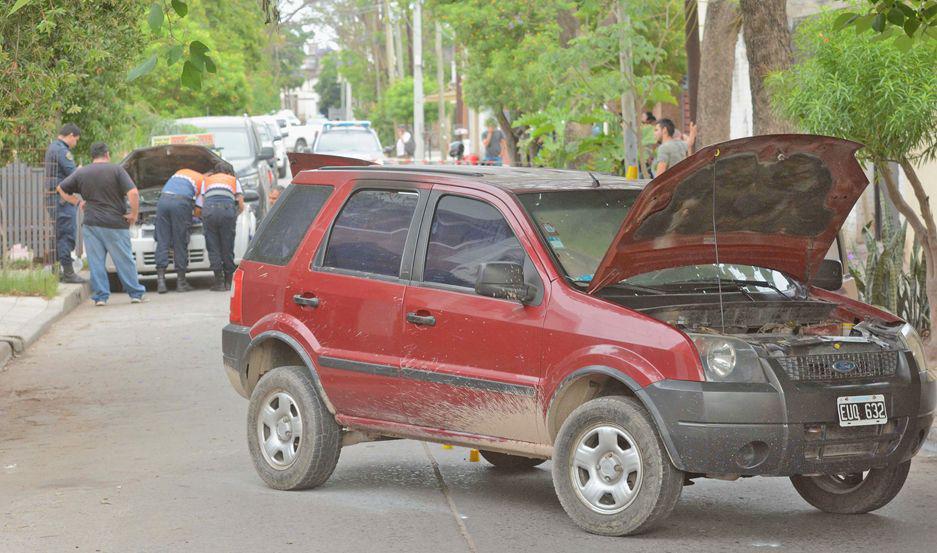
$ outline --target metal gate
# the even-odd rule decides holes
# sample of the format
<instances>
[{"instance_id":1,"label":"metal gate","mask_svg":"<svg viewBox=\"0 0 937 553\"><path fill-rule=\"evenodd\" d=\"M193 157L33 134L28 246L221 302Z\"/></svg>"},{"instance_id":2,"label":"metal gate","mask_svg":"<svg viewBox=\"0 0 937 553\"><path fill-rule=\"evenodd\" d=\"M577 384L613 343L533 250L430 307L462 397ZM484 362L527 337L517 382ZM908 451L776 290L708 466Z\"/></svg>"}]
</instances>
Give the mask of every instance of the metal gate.
<instances>
[{"instance_id":1,"label":"metal gate","mask_svg":"<svg viewBox=\"0 0 937 553\"><path fill-rule=\"evenodd\" d=\"M11 253L19 252L25 258L47 264L55 262L55 213L56 197L46 190L44 167L32 167L20 161L15 162L0 169L0 255L0 264L5 264L11 257Z\"/></svg>"}]
</instances>

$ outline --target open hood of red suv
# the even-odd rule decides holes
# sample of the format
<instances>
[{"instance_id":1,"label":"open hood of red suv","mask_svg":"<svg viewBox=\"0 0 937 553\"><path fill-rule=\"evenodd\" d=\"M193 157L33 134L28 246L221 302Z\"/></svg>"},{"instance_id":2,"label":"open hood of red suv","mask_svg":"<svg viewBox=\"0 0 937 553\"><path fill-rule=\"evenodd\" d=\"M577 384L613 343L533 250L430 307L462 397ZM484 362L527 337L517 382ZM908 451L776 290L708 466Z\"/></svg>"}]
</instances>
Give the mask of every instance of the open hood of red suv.
<instances>
[{"instance_id":1,"label":"open hood of red suv","mask_svg":"<svg viewBox=\"0 0 937 553\"><path fill-rule=\"evenodd\" d=\"M803 281L808 280L825 256L845 219L869 182L854 155L862 144L831 137L789 134L759 136L735 140L703 148L650 182L637 198L597 269L589 288L590 293L628 277L660 269L699 264L728 263L747 264L778 270Z\"/></svg>"}]
</instances>

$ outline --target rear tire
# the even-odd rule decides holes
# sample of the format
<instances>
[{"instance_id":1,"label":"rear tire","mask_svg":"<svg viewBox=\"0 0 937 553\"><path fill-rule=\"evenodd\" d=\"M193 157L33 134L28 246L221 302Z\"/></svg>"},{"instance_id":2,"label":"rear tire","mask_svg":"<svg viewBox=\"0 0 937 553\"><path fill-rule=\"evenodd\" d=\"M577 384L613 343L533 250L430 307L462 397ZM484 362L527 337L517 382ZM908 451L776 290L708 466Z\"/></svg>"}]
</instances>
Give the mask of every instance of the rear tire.
<instances>
[{"instance_id":1,"label":"rear tire","mask_svg":"<svg viewBox=\"0 0 937 553\"><path fill-rule=\"evenodd\" d=\"M683 487L684 475L671 464L669 457L647 412L637 400L623 396L610 396L592 400L575 409L561 427L555 443L553 462L553 482L560 503L575 523L587 532L609 536L633 535L646 531L665 519L669 515L679 498Z\"/></svg>"},{"instance_id":2,"label":"rear tire","mask_svg":"<svg viewBox=\"0 0 937 553\"><path fill-rule=\"evenodd\" d=\"M258 474L269 487L280 490L297 490L317 487L327 481L336 466L341 451L341 429L318 395L305 366L278 367L262 377L251 394L247 424L249 449Z\"/></svg>"},{"instance_id":3,"label":"rear tire","mask_svg":"<svg viewBox=\"0 0 937 553\"><path fill-rule=\"evenodd\" d=\"M792 484L804 500L821 511L840 514L859 514L871 512L888 504L901 490L906 480L910 466L910 460L900 464L880 469L872 469L865 473L856 473L814 476L795 475L791 477Z\"/></svg>"},{"instance_id":4,"label":"rear tire","mask_svg":"<svg viewBox=\"0 0 937 553\"><path fill-rule=\"evenodd\" d=\"M496 468L506 470L523 470L532 468L544 463L547 459L533 458L484 450L479 451L484 459Z\"/></svg>"}]
</instances>

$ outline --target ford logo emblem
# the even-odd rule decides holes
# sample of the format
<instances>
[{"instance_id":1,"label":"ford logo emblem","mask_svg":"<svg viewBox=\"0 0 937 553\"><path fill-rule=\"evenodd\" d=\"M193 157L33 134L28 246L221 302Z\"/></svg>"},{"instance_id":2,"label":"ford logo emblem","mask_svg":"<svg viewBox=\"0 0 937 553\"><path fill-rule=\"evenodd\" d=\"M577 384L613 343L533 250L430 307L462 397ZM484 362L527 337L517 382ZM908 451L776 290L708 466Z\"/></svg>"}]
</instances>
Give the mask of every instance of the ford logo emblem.
<instances>
[{"instance_id":1,"label":"ford logo emblem","mask_svg":"<svg viewBox=\"0 0 937 553\"><path fill-rule=\"evenodd\" d=\"M855 362L847 360L837 360L832 365L832 369L839 373L847 373L851 372L857 368L857 364Z\"/></svg>"}]
</instances>

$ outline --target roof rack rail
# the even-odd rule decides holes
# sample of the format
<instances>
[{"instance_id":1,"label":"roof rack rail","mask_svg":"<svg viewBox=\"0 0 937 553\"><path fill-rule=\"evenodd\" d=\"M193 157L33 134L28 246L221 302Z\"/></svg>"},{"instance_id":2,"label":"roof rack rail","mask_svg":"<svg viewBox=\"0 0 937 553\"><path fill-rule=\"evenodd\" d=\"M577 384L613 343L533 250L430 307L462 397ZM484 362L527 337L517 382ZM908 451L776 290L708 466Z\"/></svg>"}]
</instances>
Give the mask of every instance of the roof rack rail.
<instances>
[{"instance_id":1,"label":"roof rack rail","mask_svg":"<svg viewBox=\"0 0 937 553\"><path fill-rule=\"evenodd\" d=\"M334 170L339 171L343 170L366 171L382 171L401 172L424 173L434 173L474 177L482 177L486 174L475 171L459 170L453 168L428 166L407 166L385 165L369 165L367 166L352 167L346 166L326 166L320 167L316 170Z\"/></svg>"}]
</instances>

